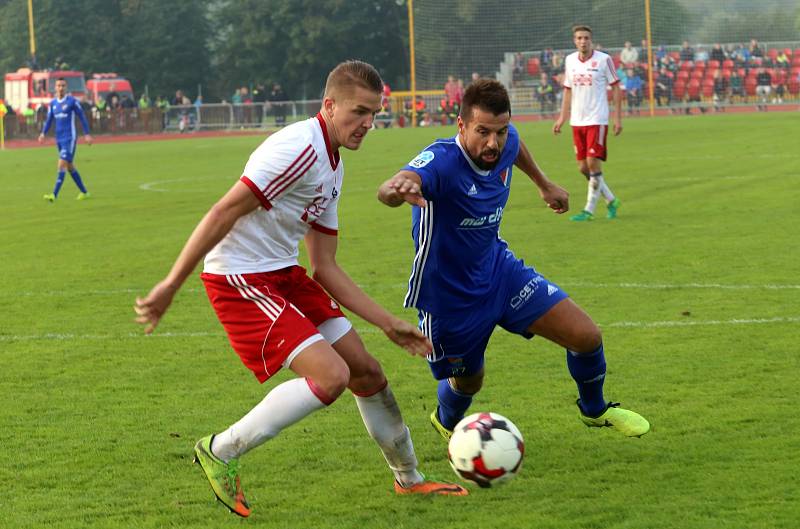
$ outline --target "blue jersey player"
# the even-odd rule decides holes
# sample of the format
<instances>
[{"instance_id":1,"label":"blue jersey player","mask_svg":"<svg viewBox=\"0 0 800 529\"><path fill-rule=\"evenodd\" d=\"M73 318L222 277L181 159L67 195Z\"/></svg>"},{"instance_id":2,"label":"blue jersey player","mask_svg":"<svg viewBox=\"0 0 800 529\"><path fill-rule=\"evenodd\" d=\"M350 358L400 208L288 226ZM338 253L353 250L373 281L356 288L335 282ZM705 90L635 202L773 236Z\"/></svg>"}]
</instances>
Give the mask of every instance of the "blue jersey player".
<instances>
[{"instance_id":1,"label":"blue jersey player","mask_svg":"<svg viewBox=\"0 0 800 529\"><path fill-rule=\"evenodd\" d=\"M559 288L516 257L499 235L499 227L508 198L513 169L517 167L533 181L546 204L558 214L568 211L568 193L545 177L510 122L510 101L504 86L494 80L482 79L470 85L464 94L456 137L435 141L379 189L378 198L392 208L407 202L412 203L413 235L416 251L404 306L418 308L421 328L434 345L428 363L438 383L438 405L431 415L431 422L443 437L449 438L455 425L463 418L476 393L481 389L484 375L484 351L496 325L526 338L539 335L565 348L569 372L577 383L579 395L577 402L582 421L590 426L608 426L628 436L641 436L649 431L649 422L638 414L606 401L602 392L606 369L601 333L590 317Z\"/></svg>"},{"instance_id":2,"label":"blue jersey player","mask_svg":"<svg viewBox=\"0 0 800 529\"><path fill-rule=\"evenodd\" d=\"M51 126L55 123L55 135L56 143L59 154L58 171L53 193L44 195L44 199L53 203L57 198L65 177L67 169L80 192L77 198L82 200L90 196L83 183L80 175L73 163L77 144L77 132L74 119L76 114L80 121L85 135L85 141L91 145L92 138L89 132L89 124L79 102L72 96L66 93L67 83L62 77L56 80L56 98L51 101L46 119L38 141L42 143Z\"/></svg>"}]
</instances>

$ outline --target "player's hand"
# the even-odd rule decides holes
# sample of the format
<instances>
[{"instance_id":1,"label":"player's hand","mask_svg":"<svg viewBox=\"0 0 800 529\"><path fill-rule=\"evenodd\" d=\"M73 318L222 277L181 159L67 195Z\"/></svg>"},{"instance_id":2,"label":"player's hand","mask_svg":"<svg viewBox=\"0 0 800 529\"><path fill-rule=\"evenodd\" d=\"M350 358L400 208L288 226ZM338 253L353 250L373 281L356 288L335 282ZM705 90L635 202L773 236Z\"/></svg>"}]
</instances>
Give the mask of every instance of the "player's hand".
<instances>
[{"instance_id":1,"label":"player's hand","mask_svg":"<svg viewBox=\"0 0 800 529\"><path fill-rule=\"evenodd\" d=\"M45 136L44 134L40 134L38 137L38 141L40 144L44 142L45 138Z\"/></svg>"},{"instance_id":2,"label":"player's hand","mask_svg":"<svg viewBox=\"0 0 800 529\"><path fill-rule=\"evenodd\" d=\"M416 205L420 207L427 207L427 202L423 196L420 185L416 182L406 177L401 172L389 180L387 184L398 195L405 201L413 205Z\"/></svg>"},{"instance_id":3,"label":"player's hand","mask_svg":"<svg viewBox=\"0 0 800 529\"><path fill-rule=\"evenodd\" d=\"M553 133L556 135L560 134L561 130L561 128L564 122L563 118L559 117L554 123L552 129Z\"/></svg>"},{"instance_id":4,"label":"player's hand","mask_svg":"<svg viewBox=\"0 0 800 529\"><path fill-rule=\"evenodd\" d=\"M623 129L622 125L620 121L615 121L613 127L613 132L615 136L616 136L620 135Z\"/></svg>"},{"instance_id":5,"label":"player's hand","mask_svg":"<svg viewBox=\"0 0 800 529\"><path fill-rule=\"evenodd\" d=\"M567 191L559 186L551 182L544 188L539 190L540 195L545 202L555 213L562 214L569 210L569 195Z\"/></svg>"},{"instance_id":6,"label":"player's hand","mask_svg":"<svg viewBox=\"0 0 800 529\"><path fill-rule=\"evenodd\" d=\"M384 329L384 332L390 340L407 350L411 355L426 356L432 352L433 346L429 339L415 326L405 321L398 318L393 318L388 327Z\"/></svg>"},{"instance_id":7,"label":"player's hand","mask_svg":"<svg viewBox=\"0 0 800 529\"><path fill-rule=\"evenodd\" d=\"M88 145L92 145L93 141L93 139L91 135L90 134L86 134L84 137L85 140Z\"/></svg>"},{"instance_id":8,"label":"player's hand","mask_svg":"<svg viewBox=\"0 0 800 529\"><path fill-rule=\"evenodd\" d=\"M151 334L170 305L177 290L174 286L164 281L156 284L145 298L136 298L134 309L138 317L134 320L138 323L146 326L144 330L145 334Z\"/></svg>"}]
</instances>

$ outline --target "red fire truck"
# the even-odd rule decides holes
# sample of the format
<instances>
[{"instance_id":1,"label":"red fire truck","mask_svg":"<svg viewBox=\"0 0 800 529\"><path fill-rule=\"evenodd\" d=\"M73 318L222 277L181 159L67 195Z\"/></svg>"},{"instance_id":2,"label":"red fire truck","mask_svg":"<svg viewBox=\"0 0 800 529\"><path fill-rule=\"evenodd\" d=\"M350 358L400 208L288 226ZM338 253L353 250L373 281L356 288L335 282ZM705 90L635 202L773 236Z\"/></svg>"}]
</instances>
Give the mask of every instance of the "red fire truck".
<instances>
[{"instance_id":1,"label":"red fire truck","mask_svg":"<svg viewBox=\"0 0 800 529\"><path fill-rule=\"evenodd\" d=\"M23 109L27 107L36 109L41 105L48 105L55 96L55 83L57 79L64 78L67 83L67 91L80 101L86 100L87 91L85 79L83 72L67 70L39 71L34 71L28 68L19 68L17 72L5 74L4 80L5 100L16 109Z\"/></svg>"},{"instance_id":2,"label":"red fire truck","mask_svg":"<svg viewBox=\"0 0 800 529\"><path fill-rule=\"evenodd\" d=\"M94 104L99 100L106 100L110 94L116 92L120 100L125 96L135 102L131 82L115 73L95 73L86 83L87 90L89 95L88 100Z\"/></svg>"}]
</instances>

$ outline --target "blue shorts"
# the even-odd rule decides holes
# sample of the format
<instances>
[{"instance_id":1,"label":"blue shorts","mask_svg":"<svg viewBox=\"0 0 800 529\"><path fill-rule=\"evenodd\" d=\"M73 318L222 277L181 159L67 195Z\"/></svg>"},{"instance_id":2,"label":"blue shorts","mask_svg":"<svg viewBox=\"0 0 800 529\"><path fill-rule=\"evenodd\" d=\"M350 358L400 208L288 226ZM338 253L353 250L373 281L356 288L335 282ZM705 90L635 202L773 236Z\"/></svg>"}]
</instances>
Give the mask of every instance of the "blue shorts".
<instances>
[{"instance_id":1,"label":"blue shorts","mask_svg":"<svg viewBox=\"0 0 800 529\"><path fill-rule=\"evenodd\" d=\"M433 351L428 360L433 376L438 380L453 377L471 376L483 368L485 351L494 328L498 325L509 332L520 335L528 339L534 337L526 329L559 302L569 297L563 290L543 277L521 260L514 258L505 263L496 288L492 290L492 295L474 306L479 308L467 313L435 315L419 310L419 329L432 340Z\"/></svg>"},{"instance_id":2,"label":"blue shorts","mask_svg":"<svg viewBox=\"0 0 800 529\"><path fill-rule=\"evenodd\" d=\"M75 154L77 146L77 137L76 139L67 141L57 141L56 144L59 154L59 159L63 160L70 163L73 161Z\"/></svg>"}]
</instances>

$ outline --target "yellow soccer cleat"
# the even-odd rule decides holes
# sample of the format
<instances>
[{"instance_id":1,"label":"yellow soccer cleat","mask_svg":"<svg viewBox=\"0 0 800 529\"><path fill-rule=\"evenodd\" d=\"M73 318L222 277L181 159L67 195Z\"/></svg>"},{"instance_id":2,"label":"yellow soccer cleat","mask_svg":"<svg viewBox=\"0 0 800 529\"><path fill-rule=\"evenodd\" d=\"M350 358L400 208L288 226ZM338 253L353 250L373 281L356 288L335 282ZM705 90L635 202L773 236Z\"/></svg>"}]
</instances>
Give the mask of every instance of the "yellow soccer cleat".
<instances>
[{"instance_id":1,"label":"yellow soccer cleat","mask_svg":"<svg viewBox=\"0 0 800 529\"><path fill-rule=\"evenodd\" d=\"M438 415L438 405L432 413L430 417L431 424L434 428L448 443L453 434L452 430L450 430L443 426L440 421Z\"/></svg>"},{"instance_id":2,"label":"yellow soccer cleat","mask_svg":"<svg viewBox=\"0 0 800 529\"><path fill-rule=\"evenodd\" d=\"M604 412L597 417L589 417L583 414L581 409L580 418L588 427L609 427L620 432L629 437L640 437L650 431L650 424L644 417L633 411L619 408L620 403L609 402ZM580 410L580 402L577 401L578 406Z\"/></svg>"}]
</instances>

